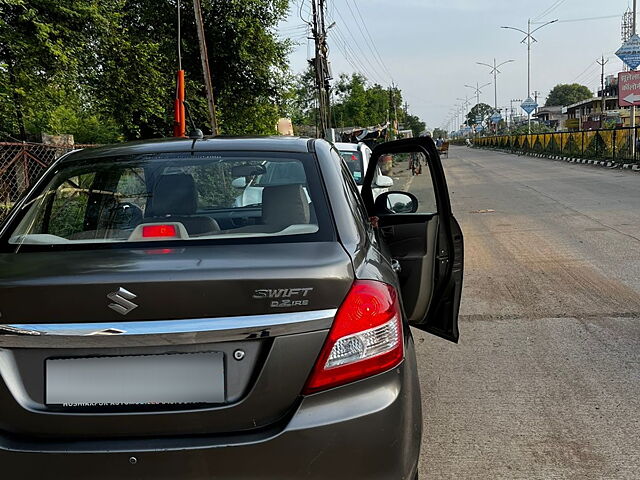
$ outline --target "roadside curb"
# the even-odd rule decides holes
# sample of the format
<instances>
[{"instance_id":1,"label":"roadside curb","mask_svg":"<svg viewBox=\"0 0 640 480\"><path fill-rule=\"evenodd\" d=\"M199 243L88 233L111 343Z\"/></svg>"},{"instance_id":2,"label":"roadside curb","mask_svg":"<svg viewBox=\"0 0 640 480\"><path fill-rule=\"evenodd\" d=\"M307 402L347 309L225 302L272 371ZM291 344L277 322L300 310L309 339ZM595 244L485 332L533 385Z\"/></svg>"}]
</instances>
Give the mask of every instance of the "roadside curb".
<instances>
[{"instance_id":1,"label":"roadside curb","mask_svg":"<svg viewBox=\"0 0 640 480\"><path fill-rule=\"evenodd\" d=\"M485 150L489 150L509 154L539 158L543 158L558 161L563 161L568 163L572 163L590 165L603 168L616 169L622 169L631 171L640 172L640 164L628 163L623 164L609 160L604 160L588 159L569 157L559 155L535 153L536 152L511 152L500 149L476 147Z\"/></svg>"}]
</instances>

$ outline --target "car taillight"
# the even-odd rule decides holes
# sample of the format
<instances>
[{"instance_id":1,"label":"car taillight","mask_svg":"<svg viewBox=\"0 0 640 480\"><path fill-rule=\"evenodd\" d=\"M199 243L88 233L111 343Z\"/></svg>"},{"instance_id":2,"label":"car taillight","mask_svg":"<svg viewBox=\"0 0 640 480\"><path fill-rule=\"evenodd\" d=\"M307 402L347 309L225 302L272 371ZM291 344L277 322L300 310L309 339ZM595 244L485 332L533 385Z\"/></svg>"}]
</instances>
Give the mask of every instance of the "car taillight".
<instances>
[{"instance_id":1,"label":"car taillight","mask_svg":"<svg viewBox=\"0 0 640 480\"><path fill-rule=\"evenodd\" d=\"M166 225L162 224L157 224L153 225L147 225L142 227L142 238L174 237L178 237L178 232L176 226L170 224Z\"/></svg>"},{"instance_id":2,"label":"car taillight","mask_svg":"<svg viewBox=\"0 0 640 480\"><path fill-rule=\"evenodd\" d=\"M305 387L303 393L308 394L345 384L383 372L396 366L402 361L404 353L403 348L402 317L397 294L392 286L378 281L360 280L355 282L338 310L334 322Z\"/></svg>"}]
</instances>

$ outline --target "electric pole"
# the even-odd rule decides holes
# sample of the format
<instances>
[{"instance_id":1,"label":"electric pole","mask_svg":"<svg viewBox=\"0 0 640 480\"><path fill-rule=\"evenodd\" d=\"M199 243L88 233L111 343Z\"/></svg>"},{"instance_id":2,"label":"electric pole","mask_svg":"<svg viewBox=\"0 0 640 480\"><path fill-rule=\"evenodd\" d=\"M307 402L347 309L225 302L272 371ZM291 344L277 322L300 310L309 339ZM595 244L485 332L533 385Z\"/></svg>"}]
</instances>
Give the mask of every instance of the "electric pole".
<instances>
[{"instance_id":1,"label":"electric pole","mask_svg":"<svg viewBox=\"0 0 640 480\"><path fill-rule=\"evenodd\" d=\"M201 59L205 85L209 115L212 133L214 135L218 135L218 129L211 74L209 66L208 56L204 29L201 5L200 0L193 0L194 6L195 19L199 43Z\"/></svg>"},{"instance_id":2,"label":"electric pole","mask_svg":"<svg viewBox=\"0 0 640 480\"><path fill-rule=\"evenodd\" d=\"M606 108L606 104L604 86L605 66L608 62L608 60L605 60L602 54L601 60L597 60L596 63L601 66L601 92L602 97L601 110L601 115L600 126L602 129L604 122L604 117Z\"/></svg>"},{"instance_id":3,"label":"electric pole","mask_svg":"<svg viewBox=\"0 0 640 480\"><path fill-rule=\"evenodd\" d=\"M537 90L531 93L534 95L534 100L537 106L538 102L538 96L539 96L541 92L538 92ZM538 110L538 108L536 105L535 113L537 114Z\"/></svg>"},{"instance_id":4,"label":"electric pole","mask_svg":"<svg viewBox=\"0 0 640 480\"><path fill-rule=\"evenodd\" d=\"M312 33L315 45L315 56L312 62L315 70L316 86L318 101L319 134L321 138L325 138L330 127L330 116L329 93L330 87L327 57L328 51L326 40L326 32L324 18L325 0L312 0L312 14L313 18L312 29Z\"/></svg>"},{"instance_id":5,"label":"electric pole","mask_svg":"<svg viewBox=\"0 0 640 480\"><path fill-rule=\"evenodd\" d=\"M523 101L520 99L511 99L510 102L510 128L514 127L513 126L514 120L514 112L513 103L516 102L520 103Z\"/></svg>"}]
</instances>

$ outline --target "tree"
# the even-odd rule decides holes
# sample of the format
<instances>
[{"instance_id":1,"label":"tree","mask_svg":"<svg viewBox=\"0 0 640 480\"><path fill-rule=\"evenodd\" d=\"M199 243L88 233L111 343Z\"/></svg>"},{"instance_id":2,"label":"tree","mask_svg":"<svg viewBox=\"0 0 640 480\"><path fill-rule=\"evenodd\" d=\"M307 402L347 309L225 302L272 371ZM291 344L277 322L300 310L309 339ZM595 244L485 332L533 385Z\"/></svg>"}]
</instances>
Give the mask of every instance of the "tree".
<instances>
[{"instance_id":1,"label":"tree","mask_svg":"<svg viewBox=\"0 0 640 480\"><path fill-rule=\"evenodd\" d=\"M78 70L86 54L92 29L97 28L105 21L105 10L99 2L83 0L2 0L0 19L0 101L3 105L0 109L0 124L6 134L13 134L23 140L27 138L27 125L34 113L50 111L63 103L65 99L77 96L75 89Z\"/></svg>"},{"instance_id":2,"label":"tree","mask_svg":"<svg viewBox=\"0 0 640 480\"><path fill-rule=\"evenodd\" d=\"M478 117L482 119L480 124L484 124L488 125L488 118L497 111L489 105L485 103L480 103L471 108L471 109L466 116L465 124L470 126L475 125L479 122L477 122Z\"/></svg>"},{"instance_id":3,"label":"tree","mask_svg":"<svg viewBox=\"0 0 640 480\"><path fill-rule=\"evenodd\" d=\"M435 139L439 138L443 138L444 139L448 138L448 132L445 130L439 128L435 128L432 134Z\"/></svg>"},{"instance_id":4,"label":"tree","mask_svg":"<svg viewBox=\"0 0 640 480\"><path fill-rule=\"evenodd\" d=\"M58 130L77 135L88 141L146 138L171 135L177 62L176 45L176 0L0 0L0 125L5 135L25 137ZM202 0L206 36L221 129L223 134L250 134L273 133L276 122L284 109L288 74L287 56L290 42L278 38L275 28L287 12L289 0ZM182 2L182 36L183 67L186 71L186 91L190 113L198 127L206 131L207 110L193 10L190 2ZM103 127L90 139L92 130L85 128L88 123Z\"/></svg>"},{"instance_id":5,"label":"tree","mask_svg":"<svg viewBox=\"0 0 640 480\"><path fill-rule=\"evenodd\" d=\"M588 87L575 83L571 84L559 84L554 87L549 94L546 101L545 106L567 106L587 99L592 98L592 94Z\"/></svg>"},{"instance_id":6,"label":"tree","mask_svg":"<svg viewBox=\"0 0 640 480\"><path fill-rule=\"evenodd\" d=\"M411 129L414 137L417 137L424 132L426 128L426 124L420 120L416 115L409 114L404 115L404 119L403 123L405 127Z\"/></svg>"}]
</instances>

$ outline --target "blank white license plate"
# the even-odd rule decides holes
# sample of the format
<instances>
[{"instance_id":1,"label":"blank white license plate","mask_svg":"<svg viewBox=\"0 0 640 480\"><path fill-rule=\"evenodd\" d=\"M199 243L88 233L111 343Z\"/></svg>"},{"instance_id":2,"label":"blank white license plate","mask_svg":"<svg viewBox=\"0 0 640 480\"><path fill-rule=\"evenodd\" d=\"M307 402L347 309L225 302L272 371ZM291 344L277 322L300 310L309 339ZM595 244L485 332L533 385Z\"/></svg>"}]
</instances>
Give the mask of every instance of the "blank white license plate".
<instances>
[{"instance_id":1,"label":"blank white license plate","mask_svg":"<svg viewBox=\"0 0 640 480\"><path fill-rule=\"evenodd\" d=\"M204 353L57 359L47 359L46 364L46 404L66 407L175 404L190 403L222 403L224 399L224 376L223 355L220 351Z\"/></svg>"}]
</instances>

